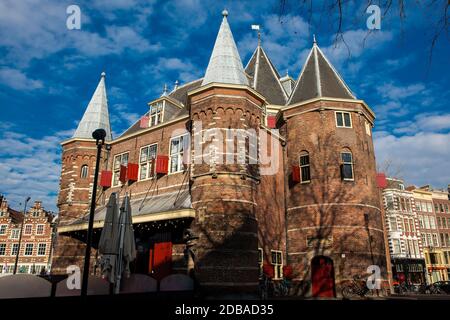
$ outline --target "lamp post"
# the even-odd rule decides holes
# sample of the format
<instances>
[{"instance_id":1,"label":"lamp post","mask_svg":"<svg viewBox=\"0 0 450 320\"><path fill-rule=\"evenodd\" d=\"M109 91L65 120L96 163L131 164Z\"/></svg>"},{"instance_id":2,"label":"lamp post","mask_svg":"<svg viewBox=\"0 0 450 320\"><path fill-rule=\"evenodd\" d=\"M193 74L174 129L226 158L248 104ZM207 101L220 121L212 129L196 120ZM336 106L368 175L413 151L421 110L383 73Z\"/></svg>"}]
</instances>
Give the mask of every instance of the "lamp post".
<instances>
[{"instance_id":1,"label":"lamp post","mask_svg":"<svg viewBox=\"0 0 450 320\"><path fill-rule=\"evenodd\" d=\"M95 169L93 187L92 193L88 227L84 265L81 292L81 296L87 296L88 281L90 261L91 248L92 244L93 230L94 215L96 203L96 198L98 179L99 167L102 147L105 141L106 131L103 129L97 129L92 133L92 137L96 140L97 150L96 164Z\"/></svg>"},{"instance_id":2,"label":"lamp post","mask_svg":"<svg viewBox=\"0 0 450 320\"><path fill-rule=\"evenodd\" d=\"M19 237L18 249L16 255L15 259L15 263L13 273L15 275L17 271L19 257L21 244L23 229L24 224L25 220L26 212L26 208L28 201L32 198L28 197L27 197L25 201L23 213L23 220L21 224L21 227Z\"/></svg>"}]
</instances>

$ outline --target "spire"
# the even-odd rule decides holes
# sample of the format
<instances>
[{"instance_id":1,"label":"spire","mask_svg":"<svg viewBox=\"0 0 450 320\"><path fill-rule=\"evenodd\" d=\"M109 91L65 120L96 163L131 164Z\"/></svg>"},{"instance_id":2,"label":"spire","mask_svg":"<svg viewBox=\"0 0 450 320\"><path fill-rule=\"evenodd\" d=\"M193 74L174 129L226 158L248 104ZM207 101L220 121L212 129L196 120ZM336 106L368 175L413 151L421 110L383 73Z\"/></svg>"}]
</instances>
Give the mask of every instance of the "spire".
<instances>
[{"instance_id":1,"label":"spire","mask_svg":"<svg viewBox=\"0 0 450 320\"><path fill-rule=\"evenodd\" d=\"M244 72L243 66L230 28L227 21L228 11L226 10L222 11L223 20L218 33L206 72L201 86L214 82L232 84L249 85L248 80Z\"/></svg>"},{"instance_id":2,"label":"spire","mask_svg":"<svg viewBox=\"0 0 450 320\"><path fill-rule=\"evenodd\" d=\"M164 84L163 92L161 96L161 97L166 96L167 96L168 90L167 84Z\"/></svg>"},{"instance_id":3,"label":"spire","mask_svg":"<svg viewBox=\"0 0 450 320\"><path fill-rule=\"evenodd\" d=\"M253 77L252 86L253 88L264 96L269 103L279 105L284 105L288 99L286 91L280 81L280 76L262 46L258 45L247 65L245 69L246 73L251 77Z\"/></svg>"},{"instance_id":4,"label":"spire","mask_svg":"<svg viewBox=\"0 0 450 320\"><path fill-rule=\"evenodd\" d=\"M304 65L291 96L287 104L293 104L315 98L322 97L350 99L356 99L354 95L338 73L325 56L317 44L315 34L313 37L313 45Z\"/></svg>"},{"instance_id":5,"label":"spire","mask_svg":"<svg viewBox=\"0 0 450 320\"><path fill-rule=\"evenodd\" d=\"M112 140L112 136L111 132L108 108L107 98L105 84L105 72L101 72L101 78L95 91L78 126L73 136L75 138L92 139L92 132L100 128L104 129L106 131L106 135L105 140L108 141Z\"/></svg>"}]
</instances>

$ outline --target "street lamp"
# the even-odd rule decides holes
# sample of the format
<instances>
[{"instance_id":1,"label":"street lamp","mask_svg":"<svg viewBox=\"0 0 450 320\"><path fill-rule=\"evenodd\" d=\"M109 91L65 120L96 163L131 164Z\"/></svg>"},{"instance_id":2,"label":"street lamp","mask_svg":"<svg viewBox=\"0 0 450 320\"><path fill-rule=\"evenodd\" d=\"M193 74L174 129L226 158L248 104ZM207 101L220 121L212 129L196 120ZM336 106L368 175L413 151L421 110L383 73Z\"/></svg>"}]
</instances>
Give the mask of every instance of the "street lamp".
<instances>
[{"instance_id":1,"label":"street lamp","mask_svg":"<svg viewBox=\"0 0 450 320\"><path fill-rule=\"evenodd\" d=\"M15 275L17 271L19 257L21 244L23 229L24 224L25 220L26 212L26 208L28 201L32 198L28 197L27 197L25 201L23 213L23 219L21 225L18 247L15 259L15 263L13 273Z\"/></svg>"},{"instance_id":2,"label":"street lamp","mask_svg":"<svg viewBox=\"0 0 450 320\"><path fill-rule=\"evenodd\" d=\"M93 226L95 209L96 203L96 197L98 181L98 177L100 160L102 147L104 143L106 135L106 131L103 129L97 129L92 133L92 137L96 140L97 150L96 164L95 169L93 187L92 193L88 227L84 265L81 292L81 296L87 296L88 281L90 261L90 256L92 243L93 231Z\"/></svg>"}]
</instances>

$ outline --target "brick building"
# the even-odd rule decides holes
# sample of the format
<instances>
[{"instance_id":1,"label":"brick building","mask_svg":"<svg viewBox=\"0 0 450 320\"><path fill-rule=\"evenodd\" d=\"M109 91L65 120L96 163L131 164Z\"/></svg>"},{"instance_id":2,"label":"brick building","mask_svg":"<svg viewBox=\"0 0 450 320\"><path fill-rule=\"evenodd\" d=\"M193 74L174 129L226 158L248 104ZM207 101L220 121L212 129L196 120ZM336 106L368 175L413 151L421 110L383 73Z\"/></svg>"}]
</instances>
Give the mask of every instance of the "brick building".
<instances>
[{"instance_id":1,"label":"brick building","mask_svg":"<svg viewBox=\"0 0 450 320\"><path fill-rule=\"evenodd\" d=\"M406 190L402 180L391 178L387 178L387 187L383 189L383 201L385 210L386 230L388 237L389 248L392 266L392 271L394 282L399 283L405 282L408 284L426 284L426 271L421 232L417 211L421 211L416 202L412 191Z\"/></svg>"},{"instance_id":2,"label":"brick building","mask_svg":"<svg viewBox=\"0 0 450 320\"><path fill-rule=\"evenodd\" d=\"M256 293L261 268L277 279L289 277L301 285L304 296L339 296L342 283L356 275L365 276L370 265L381 267L381 281L386 284L386 258L379 192L376 185L375 159L372 138L375 115L364 101L357 99L314 41L306 62L296 82L289 76L281 77L259 42L247 65L243 67L224 11L221 25L204 78L174 88L149 103L141 119L114 140L111 136L104 73L73 137L62 143L62 169L58 202L60 222L53 272L65 273L66 267L72 264L82 266L90 197L94 170L96 145L90 134L99 127L107 130L106 146L103 150L97 208L94 219L94 247L98 240L106 210L105 205L112 192L131 195L138 256L132 268L133 272L150 274L158 280L173 272L188 272L195 276L202 290L213 293ZM267 145L269 160L261 153L251 151L264 149ZM93 267L98 253L92 251ZM232 135L247 134L243 140Z\"/></svg>"},{"instance_id":3,"label":"brick building","mask_svg":"<svg viewBox=\"0 0 450 320\"><path fill-rule=\"evenodd\" d=\"M428 282L444 281L450 279L450 227L448 223L450 222L450 209L449 192L442 190L434 190L429 186L417 188L412 187L407 189L412 189L414 194L421 232L426 262Z\"/></svg>"},{"instance_id":4,"label":"brick building","mask_svg":"<svg viewBox=\"0 0 450 320\"><path fill-rule=\"evenodd\" d=\"M6 199L3 198L0 206L0 276L13 273L17 252L19 249L19 238L22 231L17 273L27 273L38 274L44 271L51 271L51 264L52 242L54 231L54 225L55 216L44 210L40 201L35 201L34 205L27 211L26 215L9 207Z\"/></svg>"}]
</instances>

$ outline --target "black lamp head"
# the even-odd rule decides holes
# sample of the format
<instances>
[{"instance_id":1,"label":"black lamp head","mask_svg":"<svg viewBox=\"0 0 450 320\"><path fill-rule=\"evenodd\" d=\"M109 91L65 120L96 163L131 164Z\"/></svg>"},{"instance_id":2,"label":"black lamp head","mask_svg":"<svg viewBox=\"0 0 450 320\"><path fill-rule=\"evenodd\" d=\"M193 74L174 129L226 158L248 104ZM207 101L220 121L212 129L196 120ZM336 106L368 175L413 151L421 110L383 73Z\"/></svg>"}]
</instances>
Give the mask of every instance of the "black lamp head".
<instances>
[{"instance_id":1,"label":"black lamp head","mask_svg":"<svg viewBox=\"0 0 450 320\"><path fill-rule=\"evenodd\" d=\"M92 133L92 137L97 141L104 141L104 140L106 136L106 132L105 130L100 128L101 129L97 129Z\"/></svg>"}]
</instances>

